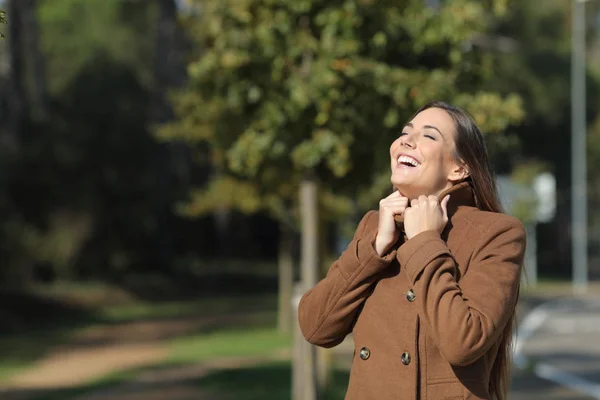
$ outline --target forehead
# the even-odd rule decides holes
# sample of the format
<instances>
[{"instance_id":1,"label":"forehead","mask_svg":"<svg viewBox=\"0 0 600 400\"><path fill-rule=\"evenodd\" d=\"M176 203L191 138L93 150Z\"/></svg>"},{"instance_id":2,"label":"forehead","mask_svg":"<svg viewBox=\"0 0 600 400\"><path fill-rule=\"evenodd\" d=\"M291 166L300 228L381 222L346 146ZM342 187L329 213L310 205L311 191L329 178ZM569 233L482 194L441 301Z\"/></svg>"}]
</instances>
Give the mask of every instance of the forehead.
<instances>
[{"instance_id":1,"label":"forehead","mask_svg":"<svg viewBox=\"0 0 600 400\"><path fill-rule=\"evenodd\" d=\"M452 118L445 110L438 108L429 108L418 113L410 122L413 124L414 128L420 128L426 125L433 126L440 130L446 137L454 137L455 131L455 124Z\"/></svg>"}]
</instances>

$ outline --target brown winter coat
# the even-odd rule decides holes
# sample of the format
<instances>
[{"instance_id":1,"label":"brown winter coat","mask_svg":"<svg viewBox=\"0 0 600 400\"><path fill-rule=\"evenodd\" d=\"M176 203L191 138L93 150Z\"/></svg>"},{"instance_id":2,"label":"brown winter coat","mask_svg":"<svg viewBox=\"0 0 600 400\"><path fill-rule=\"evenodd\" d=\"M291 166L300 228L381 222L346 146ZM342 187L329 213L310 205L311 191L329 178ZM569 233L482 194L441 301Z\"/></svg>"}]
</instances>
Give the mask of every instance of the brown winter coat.
<instances>
[{"instance_id":1,"label":"brown winter coat","mask_svg":"<svg viewBox=\"0 0 600 400\"><path fill-rule=\"evenodd\" d=\"M449 223L441 236L433 231L424 232L409 240L403 239L384 257L379 257L373 248L378 224L378 213L372 210L363 217L349 246L331 267L326 277L302 297L299 308L299 322L305 338L311 343L324 347L336 346L352 331L355 348L346 400L489 399L490 372L499 348L501 335L516 306L525 246L525 232L519 220L507 215L482 211L475 207L471 188L467 182L450 188Z\"/></svg>"}]
</instances>

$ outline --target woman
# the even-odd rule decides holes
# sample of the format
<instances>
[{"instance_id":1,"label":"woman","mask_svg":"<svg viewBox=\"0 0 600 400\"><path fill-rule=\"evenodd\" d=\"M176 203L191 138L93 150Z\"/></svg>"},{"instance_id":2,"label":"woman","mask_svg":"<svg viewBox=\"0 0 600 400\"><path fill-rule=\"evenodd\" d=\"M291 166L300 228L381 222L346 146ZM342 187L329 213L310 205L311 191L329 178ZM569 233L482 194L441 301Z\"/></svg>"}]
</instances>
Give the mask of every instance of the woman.
<instances>
[{"instance_id":1,"label":"woman","mask_svg":"<svg viewBox=\"0 0 600 400\"><path fill-rule=\"evenodd\" d=\"M327 348L340 344L348 333L353 332L355 351L346 400L469 399L505 399L509 378L512 329L519 289L521 269L525 248L525 231L518 220L502 213L482 134L472 119L465 111L441 102L433 102L420 109L391 146L391 180L396 190L379 203L379 212L371 211L363 217L348 248L331 267L326 277L303 296L299 308L299 321L304 336L311 343Z\"/></svg>"}]
</instances>

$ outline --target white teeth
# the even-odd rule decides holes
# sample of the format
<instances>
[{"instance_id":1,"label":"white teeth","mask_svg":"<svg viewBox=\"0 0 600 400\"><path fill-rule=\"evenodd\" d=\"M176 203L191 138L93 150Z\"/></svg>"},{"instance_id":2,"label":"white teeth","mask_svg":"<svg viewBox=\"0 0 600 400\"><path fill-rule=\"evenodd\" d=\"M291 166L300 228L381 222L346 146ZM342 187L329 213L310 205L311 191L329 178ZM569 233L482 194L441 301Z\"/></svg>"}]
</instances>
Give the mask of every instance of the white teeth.
<instances>
[{"instance_id":1,"label":"white teeth","mask_svg":"<svg viewBox=\"0 0 600 400\"><path fill-rule=\"evenodd\" d=\"M406 163L411 165L415 167L419 166L420 164L417 160L412 157L404 155L400 155L397 160L397 164Z\"/></svg>"}]
</instances>

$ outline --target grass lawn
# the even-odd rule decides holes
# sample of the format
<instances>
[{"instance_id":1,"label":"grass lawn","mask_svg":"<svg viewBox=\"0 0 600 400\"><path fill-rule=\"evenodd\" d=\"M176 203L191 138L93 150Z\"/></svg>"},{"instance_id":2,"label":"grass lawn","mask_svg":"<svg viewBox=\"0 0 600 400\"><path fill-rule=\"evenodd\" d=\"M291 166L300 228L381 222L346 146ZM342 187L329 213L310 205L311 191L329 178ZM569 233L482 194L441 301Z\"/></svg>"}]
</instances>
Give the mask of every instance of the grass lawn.
<instances>
[{"instance_id":1,"label":"grass lawn","mask_svg":"<svg viewBox=\"0 0 600 400\"><path fill-rule=\"evenodd\" d=\"M257 366L216 371L201 379L196 383L203 388L217 393L221 398L229 400L237 399L250 400L291 400L291 367L289 362L274 362ZM345 395L349 376L349 371L335 370L332 375L330 384L324 395L322 400L343 400Z\"/></svg>"}]
</instances>

